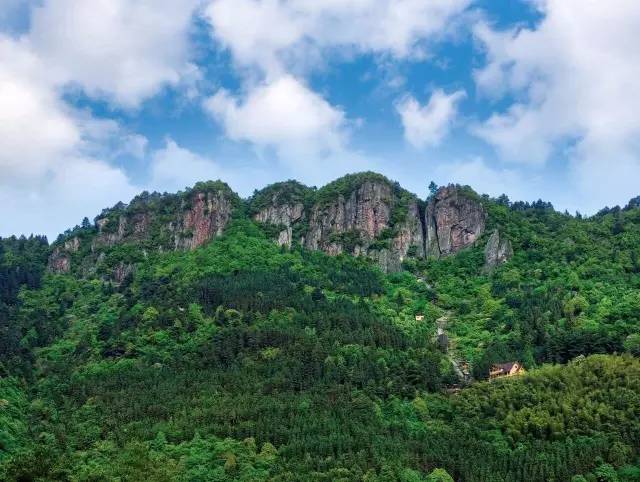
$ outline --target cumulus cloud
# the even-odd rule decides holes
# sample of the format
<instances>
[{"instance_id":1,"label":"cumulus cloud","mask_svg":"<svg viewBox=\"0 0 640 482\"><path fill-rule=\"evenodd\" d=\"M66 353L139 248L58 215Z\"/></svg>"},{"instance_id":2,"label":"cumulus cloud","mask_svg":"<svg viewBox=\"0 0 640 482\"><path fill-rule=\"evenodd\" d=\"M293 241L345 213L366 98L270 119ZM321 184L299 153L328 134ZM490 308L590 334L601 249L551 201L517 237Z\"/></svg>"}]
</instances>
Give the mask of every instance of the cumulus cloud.
<instances>
[{"instance_id":1,"label":"cumulus cloud","mask_svg":"<svg viewBox=\"0 0 640 482\"><path fill-rule=\"evenodd\" d=\"M227 136L236 141L247 141L262 147L275 148L284 158L290 158L300 155L317 157L341 150L344 143L344 130L347 124L344 113L339 109L332 106L323 98L308 88L303 82L287 74L272 82L263 84L251 89L245 98L239 99L222 89L206 101L206 109L224 126Z\"/></svg>"},{"instance_id":2,"label":"cumulus cloud","mask_svg":"<svg viewBox=\"0 0 640 482\"><path fill-rule=\"evenodd\" d=\"M169 137L166 142L164 147L154 152L151 158L151 178L148 185L151 190L158 190L179 191L200 181L221 179L226 180L224 171L215 161L198 155L187 149L180 146Z\"/></svg>"},{"instance_id":3,"label":"cumulus cloud","mask_svg":"<svg viewBox=\"0 0 640 482\"><path fill-rule=\"evenodd\" d=\"M422 106L413 96L407 96L396 105L396 110L400 114L404 130L405 139L416 148L422 148L426 146L437 146L448 134L452 127L457 115L458 103L467 95L461 90L448 94L438 88L432 94L427 104Z\"/></svg>"},{"instance_id":4,"label":"cumulus cloud","mask_svg":"<svg viewBox=\"0 0 640 482\"><path fill-rule=\"evenodd\" d=\"M222 124L230 139L249 142L259 147L273 147L284 160L302 156L308 159L344 158L344 150L348 148L349 128L358 122L347 122L344 111L311 90L303 80L311 72L326 65L329 59L344 58L359 54L372 54L385 59L422 59L427 56L432 42L445 36L459 14L469 6L471 0L329 0L320 2L313 0L211 0L203 11L215 40L229 51L244 75L246 95L240 99L222 90L206 101L206 108Z\"/></svg>"},{"instance_id":5,"label":"cumulus cloud","mask_svg":"<svg viewBox=\"0 0 640 482\"><path fill-rule=\"evenodd\" d=\"M89 2L81 0L47 1L32 11L31 26L27 41L31 49L48 65L48 78L60 84L70 83L78 86L91 96L104 97L126 107L136 107L143 100L155 94L165 85L176 85L185 80L194 79L194 67L189 60L190 54L188 34L197 0L189 0L178 2L171 0L97 0Z\"/></svg>"},{"instance_id":6,"label":"cumulus cloud","mask_svg":"<svg viewBox=\"0 0 640 482\"><path fill-rule=\"evenodd\" d=\"M45 80L46 71L39 58L30 52L22 43L9 38L0 36L0 113L0 168L2 172L1 182L19 182L32 175L42 174L55 159L64 154L67 149L80 141L80 130L67 113L64 105Z\"/></svg>"},{"instance_id":7,"label":"cumulus cloud","mask_svg":"<svg viewBox=\"0 0 640 482\"><path fill-rule=\"evenodd\" d=\"M0 191L2 199L0 203L0 218L12 224L1 226L0 235L15 233L31 233L34 229L52 236L65 225L62 221L91 215L119 196L130 196L134 191L123 172L91 156L91 151L97 149L98 139L106 136L119 144L118 140L132 136L115 125L102 123L70 108L61 100L56 90L48 81L46 63L31 50L25 42L0 35L0 137Z\"/></svg>"},{"instance_id":8,"label":"cumulus cloud","mask_svg":"<svg viewBox=\"0 0 640 482\"><path fill-rule=\"evenodd\" d=\"M568 156L573 181L591 210L613 195L620 204L638 192L637 187L627 180L640 177L640 118L637 114L640 108L640 50L637 46L637 33L640 29L640 10L634 0L621 0L614 2L585 2L578 0L542 0L534 3L545 16L535 28L509 31L496 31L486 25L479 25L474 33L487 52L487 65L474 74L480 91L498 99L508 94L517 100L505 110L494 113L474 130L477 135L496 147L506 161L540 165L556 157ZM609 189L602 183L605 179L611 182Z\"/></svg>"},{"instance_id":9,"label":"cumulus cloud","mask_svg":"<svg viewBox=\"0 0 640 482\"><path fill-rule=\"evenodd\" d=\"M55 239L56 235L64 229L80 221L85 216L92 217L106 206L112 205L119 200L126 200L131 198L137 190L131 186L123 172L104 163L90 158L66 158L63 169L56 170L40 182L21 186L6 184L0 185L0 218L4 220L0 228L0 236L16 234L47 234L50 240Z\"/></svg>"},{"instance_id":10,"label":"cumulus cloud","mask_svg":"<svg viewBox=\"0 0 640 482\"><path fill-rule=\"evenodd\" d=\"M367 53L386 54L400 58L425 55L428 42L444 34L455 17L467 8L471 0L324 0L212 0L205 10L205 16L211 24L215 38L230 50L238 62L244 65L258 66L268 72L279 74L310 57L314 59L321 51L351 50L357 53Z\"/></svg>"},{"instance_id":11,"label":"cumulus cloud","mask_svg":"<svg viewBox=\"0 0 640 482\"><path fill-rule=\"evenodd\" d=\"M168 85L184 85L198 76L197 69L189 63L189 28L198 0L177 3L169 0L98 0L94 2L75 0L57 0L22 4L31 7L29 29L12 36L0 32L0 190L1 199L0 216L5 222L0 228L0 235L38 230L51 236L86 215L91 216L107 205L130 198L137 190L123 170L112 164L117 157L144 158L147 151L147 138L125 129L114 120L98 118L69 104L64 97L69 88L81 89L89 96L107 100L111 106L133 108ZM12 2L12 13L21 5ZM10 30L0 22L0 29Z\"/></svg>"}]
</instances>

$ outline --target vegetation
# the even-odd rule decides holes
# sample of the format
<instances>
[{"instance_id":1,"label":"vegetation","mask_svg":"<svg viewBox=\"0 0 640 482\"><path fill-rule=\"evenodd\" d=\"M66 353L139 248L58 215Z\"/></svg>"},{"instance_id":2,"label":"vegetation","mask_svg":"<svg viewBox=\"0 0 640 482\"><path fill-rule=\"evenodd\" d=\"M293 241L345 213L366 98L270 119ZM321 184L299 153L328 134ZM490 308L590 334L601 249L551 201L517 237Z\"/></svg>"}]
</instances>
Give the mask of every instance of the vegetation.
<instances>
[{"instance_id":1,"label":"vegetation","mask_svg":"<svg viewBox=\"0 0 640 482\"><path fill-rule=\"evenodd\" d=\"M287 204L295 204L299 203L308 208L313 202L316 190L315 188L310 188L294 180L289 181L274 183L261 190L255 191L249 202L251 213L254 214L269 206L279 206Z\"/></svg>"},{"instance_id":2,"label":"vegetation","mask_svg":"<svg viewBox=\"0 0 640 482\"><path fill-rule=\"evenodd\" d=\"M392 181L380 174L372 172L360 172L362 173L349 174L339 178L329 183L318 190L316 197L316 201L321 205L333 202L341 196L347 198L355 191L366 182L372 182L381 183L389 185L393 185Z\"/></svg>"},{"instance_id":3,"label":"vegetation","mask_svg":"<svg viewBox=\"0 0 640 482\"><path fill-rule=\"evenodd\" d=\"M519 203L510 204L504 197L502 201L485 199L489 214L487 236L497 227L513 244L515 255L509 262L489 274L484 274L481 268L484 260L480 241L479 246L444 260L409 262L407 267L428 280L438 293L437 305L451 313L449 327L461 356L473 364L476 376L485 376L491 363L518 358L531 367L546 362L566 362L581 354L632 351L640 325L640 267L638 260L640 241L640 209L614 209L588 219L558 213L549 205L540 201L530 205Z\"/></svg>"},{"instance_id":4,"label":"vegetation","mask_svg":"<svg viewBox=\"0 0 640 482\"><path fill-rule=\"evenodd\" d=\"M21 338L15 330L14 326L17 308L16 304L20 289L26 287L34 290L40 287L49 251L48 243L45 237L33 236L29 238L0 238L0 376L7 374L9 368L20 364L22 351Z\"/></svg>"},{"instance_id":5,"label":"vegetation","mask_svg":"<svg viewBox=\"0 0 640 482\"><path fill-rule=\"evenodd\" d=\"M484 270L483 244L442 260L407 259L404 272L385 275L367 258L280 248L244 212L245 206L236 199L236 215L223 236L193 251L151 251L147 240L107 246L98 263L81 243L73 261L83 267L63 275L44 272L49 253L74 236L94 238L96 228L86 221L49 249L45 238L13 238L0 241L0 480L303 481L640 481L640 295L640 210L637 205L608 209L589 219L559 213L546 203L511 203L505 197L483 200L489 212L487 237L495 228L511 240L516 256L491 272ZM181 204L145 194L122 210L162 217ZM526 375L485 381L491 363L519 360L528 368ZM476 380L463 387L450 360L468 360ZM436 320L444 320L451 343L448 353L436 343ZM125 261L136 268L116 283L112 272ZM296 183L286 183L288 195L304 198L311 192ZM267 190L248 202L248 213L273 193ZM344 195L357 178L328 188Z\"/></svg>"}]
</instances>

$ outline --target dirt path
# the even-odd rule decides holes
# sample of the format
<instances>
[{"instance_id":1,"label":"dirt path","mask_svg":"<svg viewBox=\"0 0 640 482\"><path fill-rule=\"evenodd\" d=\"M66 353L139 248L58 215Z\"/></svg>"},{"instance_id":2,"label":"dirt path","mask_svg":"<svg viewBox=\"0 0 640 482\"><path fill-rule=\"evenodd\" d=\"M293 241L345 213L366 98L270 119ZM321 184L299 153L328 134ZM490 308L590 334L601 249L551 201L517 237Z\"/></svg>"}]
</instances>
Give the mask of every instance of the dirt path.
<instances>
[{"instance_id":1,"label":"dirt path","mask_svg":"<svg viewBox=\"0 0 640 482\"><path fill-rule=\"evenodd\" d=\"M447 357L451 363L454 370L461 382L469 382L471 379L470 374L464 369L463 365L450 341L449 337L446 330L449 321L450 313L448 312L444 315L436 320L437 327L436 334L436 340L438 340L442 334L447 337Z\"/></svg>"}]
</instances>

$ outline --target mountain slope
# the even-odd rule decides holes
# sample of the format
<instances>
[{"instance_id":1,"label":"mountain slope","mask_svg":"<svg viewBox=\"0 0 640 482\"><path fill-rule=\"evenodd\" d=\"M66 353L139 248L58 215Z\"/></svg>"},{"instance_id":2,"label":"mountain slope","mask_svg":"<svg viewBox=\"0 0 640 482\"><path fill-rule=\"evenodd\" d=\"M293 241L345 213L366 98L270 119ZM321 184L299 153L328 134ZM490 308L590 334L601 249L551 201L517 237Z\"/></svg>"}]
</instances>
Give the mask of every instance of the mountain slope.
<instances>
[{"instance_id":1,"label":"mountain slope","mask_svg":"<svg viewBox=\"0 0 640 482\"><path fill-rule=\"evenodd\" d=\"M49 249L43 239L1 241L0 262L5 286L0 391L0 478L10 480L435 480L443 468L458 481L568 480L575 475L606 481L605 474L636 481L640 414L640 314L638 250L640 245L640 211L634 203L584 219L559 213L543 202L528 204L480 196L465 187L448 187L423 202L379 175L366 173L347 177L318 190L290 182L274 185L243 202L221 183L204 183L177 195L143 194L127 206L119 205L60 237ZM437 320L446 314L451 348L470 365L476 381L464 388L436 337ZM491 363L522 360L529 374L504 380L484 381ZM403 255L395 242L411 231L416 240ZM431 222L435 227L438 253L427 250ZM392 270L378 255L385 250L395 263Z\"/></svg>"}]
</instances>

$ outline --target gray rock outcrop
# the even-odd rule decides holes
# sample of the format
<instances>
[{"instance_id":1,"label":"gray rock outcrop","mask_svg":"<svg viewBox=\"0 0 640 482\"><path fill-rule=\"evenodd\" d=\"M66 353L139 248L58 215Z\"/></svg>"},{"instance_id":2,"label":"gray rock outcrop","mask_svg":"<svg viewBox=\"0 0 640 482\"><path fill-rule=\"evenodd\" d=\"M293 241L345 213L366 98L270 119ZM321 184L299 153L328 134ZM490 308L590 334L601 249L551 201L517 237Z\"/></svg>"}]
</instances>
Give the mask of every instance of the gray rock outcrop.
<instances>
[{"instance_id":1,"label":"gray rock outcrop","mask_svg":"<svg viewBox=\"0 0 640 482\"><path fill-rule=\"evenodd\" d=\"M514 254L511 242L506 238L496 229L493 232L489 238L485 247L485 271L489 271L494 268L508 261Z\"/></svg>"},{"instance_id":2,"label":"gray rock outcrop","mask_svg":"<svg viewBox=\"0 0 640 482\"><path fill-rule=\"evenodd\" d=\"M426 237L425 243L427 255L436 258L453 254L473 245L484 232L487 218L487 213L481 202L469 195L457 186L448 186L440 189L428 203L425 215Z\"/></svg>"},{"instance_id":3,"label":"gray rock outcrop","mask_svg":"<svg viewBox=\"0 0 640 482\"><path fill-rule=\"evenodd\" d=\"M304 218L305 215L303 203L298 203L284 204L278 205L276 199L273 204L263 209L254 215L254 219L260 223L269 224L280 227L281 229L278 235L277 241L279 245L283 246L291 247L293 243L293 226Z\"/></svg>"},{"instance_id":4,"label":"gray rock outcrop","mask_svg":"<svg viewBox=\"0 0 640 482\"><path fill-rule=\"evenodd\" d=\"M100 260L104 260L103 252L121 243L136 244L142 248L151 247L160 250L188 250L197 248L222 233L230 221L233 211L239 200L236 195L224 183L203 183L184 193L165 195L146 193L134 199L130 206L120 203L113 208L104 211L96 220L94 233L85 236L86 241L82 241L76 236L70 237L56 244L49 259L49 271L63 273L71 271L72 254L78 252L81 242L90 243L91 253L82 260L84 269L91 271ZM124 263L114 269L113 279L120 280L126 278L134 267L129 263Z\"/></svg>"}]
</instances>

